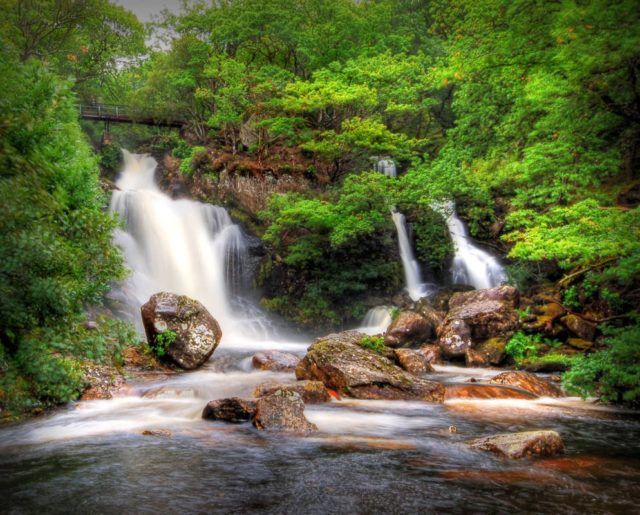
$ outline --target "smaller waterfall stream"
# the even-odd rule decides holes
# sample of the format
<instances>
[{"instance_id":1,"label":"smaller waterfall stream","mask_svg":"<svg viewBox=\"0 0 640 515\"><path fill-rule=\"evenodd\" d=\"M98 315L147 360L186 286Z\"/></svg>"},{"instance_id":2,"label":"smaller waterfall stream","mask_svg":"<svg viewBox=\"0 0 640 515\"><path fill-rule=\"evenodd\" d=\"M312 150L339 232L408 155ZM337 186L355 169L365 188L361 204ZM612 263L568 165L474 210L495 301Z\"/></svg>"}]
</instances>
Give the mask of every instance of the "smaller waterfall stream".
<instances>
[{"instance_id":1,"label":"smaller waterfall stream","mask_svg":"<svg viewBox=\"0 0 640 515\"><path fill-rule=\"evenodd\" d=\"M452 268L452 279L454 284L467 284L479 289L490 288L506 282L507 278L505 270L494 256L474 245L463 222L457 215L453 203L449 202L443 207L436 209L444 215L455 249L455 253Z\"/></svg>"},{"instance_id":2,"label":"smaller waterfall stream","mask_svg":"<svg viewBox=\"0 0 640 515\"><path fill-rule=\"evenodd\" d=\"M392 218L397 230L399 247L405 278L406 288L408 293L412 300L416 301L430 293L429 289L427 284L423 283L420 271L420 266L414 255L413 250L408 234L405 216L395 208L392 212Z\"/></svg>"}]
</instances>

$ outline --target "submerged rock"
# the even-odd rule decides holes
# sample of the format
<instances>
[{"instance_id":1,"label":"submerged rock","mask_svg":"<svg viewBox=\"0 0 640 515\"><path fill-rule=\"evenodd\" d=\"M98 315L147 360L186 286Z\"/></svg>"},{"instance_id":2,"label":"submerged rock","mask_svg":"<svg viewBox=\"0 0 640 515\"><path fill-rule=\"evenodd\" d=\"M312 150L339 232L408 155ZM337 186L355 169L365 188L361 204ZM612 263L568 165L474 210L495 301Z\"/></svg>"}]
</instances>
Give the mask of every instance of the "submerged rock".
<instances>
[{"instance_id":1,"label":"submerged rock","mask_svg":"<svg viewBox=\"0 0 640 515\"><path fill-rule=\"evenodd\" d=\"M445 356L450 357L461 357L477 342L500 336L506 337L518 328L518 316L516 310L519 300L519 292L514 288L507 285L498 287L454 294L449 301L449 311L439 331L439 343Z\"/></svg>"},{"instance_id":2,"label":"submerged rock","mask_svg":"<svg viewBox=\"0 0 640 515\"><path fill-rule=\"evenodd\" d=\"M261 397L269 395L279 390L286 392L294 392L299 394L305 404L316 404L328 402L332 399L324 385L321 381L302 380L292 384L286 384L271 382L264 383L257 386L253 393L255 397Z\"/></svg>"},{"instance_id":3,"label":"submerged rock","mask_svg":"<svg viewBox=\"0 0 640 515\"><path fill-rule=\"evenodd\" d=\"M269 350L267 351L259 352L253 355L252 362L254 368L262 370L279 371L294 371L300 360L298 357L292 354L275 350Z\"/></svg>"},{"instance_id":4,"label":"submerged rock","mask_svg":"<svg viewBox=\"0 0 640 515\"><path fill-rule=\"evenodd\" d=\"M490 384L500 384L513 386L532 393L541 397L560 397L564 396L564 392L557 386L543 379L532 373L523 371L508 371L500 374L489 380Z\"/></svg>"},{"instance_id":5,"label":"submerged rock","mask_svg":"<svg viewBox=\"0 0 640 515\"><path fill-rule=\"evenodd\" d=\"M217 322L201 303L188 297L166 292L161 292L153 295L141 308L143 323L149 344L153 348L163 347L164 357L184 369L195 369L207 361L216 348L222 336L221 330ZM168 335L163 339L162 334Z\"/></svg>"},{"instance_id":6,"label":"submerged rock","mask_svg":"<svg viewBox=\"0 0 640 515\"><path fill-rule=\"evenodd\" d=\"M555 431L544 430L505 434L500 434L493 436L476 439L468 443L473 448L494 453L512 459L517 459L534 456L552 456L563 452L564 448L563 442L559 434Z\"/></svg>"},{"instance_id":7,"label":"submerged rock","mask_svg":"<svg viewBox=\"0 0 640 515\"><path fill-rule=\"evenodd\" d=\"M305 433L317 430L317 426L307 420L304 414L304 404L301 397L298 393L289 391L277 390L276 392L261 398L256 401L256 408L253 420L253 424L257 429Z\"/></svg>"},{"instance_id":8,"label":"submerged rock","mask_svg":"<svg viewBox=\"0 0 640 515\"><path fill-rule=\"evenodd\" d=\"M471 384L466 383L464 384L446 384L445 399L526 399L528 400L537 398L537 396L530 392L509 386L477 383Z\"/></svg>"},{"instance_id":9,"label":"submerged rock","mask_svg":"<svg viewBox=\"0 0 640 515\"><path fill-rule=\"evenodd\" d=\"M231 398L221 399L211 401L206 405L202 413L202 419L215 420L238 423L251 420L256 410L256 401L251 399L246 399L235 397Z\"/></svg>"},{"instance_id":10,"label":"submerged rock","mask_svg":"<svg viewBox=\"0 0 640 515\"><path fill-rule=\"evenodd\" d=\"M403 311L392 321L385 334L384 341L385 345L392 348L415 345L427 342L435 333L435 328L430 320L420 314L413 311Z\"/></svg>"},{"instance_id":11,"label":"submerged rock","mask_svg":"<svg viewBox=\"0 0 640 515\"><path fill-rule=\"evenodd\" d=\"M423 353L418 350L408 349L395 349L395 358L401 368L414 375L419 375L434 371L434 370L430 363Z\"/></svg>"},{"instance_id":12,"label":"submerged rock","mask_svg":"<svg viewBox=\"0 0 640 515\"><path fill-rule=\"evenodd\" d=\"M375 352L362 348L358 343L364 335L355 331L348 331L319 338L309 347L308 352L296 369L296 378L301 379L309 379L322 381L326 387L352 397L364 399L400 399L442 402L444 397L444 385L416 377L403 370L388 359Z\"/></svg>"}]
</instances>

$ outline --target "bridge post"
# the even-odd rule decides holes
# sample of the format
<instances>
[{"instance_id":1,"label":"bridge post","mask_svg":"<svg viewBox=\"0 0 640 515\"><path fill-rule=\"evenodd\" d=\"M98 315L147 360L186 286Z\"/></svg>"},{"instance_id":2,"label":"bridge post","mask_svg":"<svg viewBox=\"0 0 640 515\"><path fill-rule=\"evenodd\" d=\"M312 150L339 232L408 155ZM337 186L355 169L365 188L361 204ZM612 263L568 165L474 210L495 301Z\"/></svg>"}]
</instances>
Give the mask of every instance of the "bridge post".
<instances>
[{"instance_id":1,"label":"bridge post","mask_svg":"<svg viewBox=\"0 0 640 515\"><path fill-rule=\"evenodd\" d=\"M109 145L111 145L113 141L112 138L110 131L110 122L109 120L105 120L104 126L104 130L102 138L102 143L101 141L102 146Z\"/></svg>"}]
</instances>

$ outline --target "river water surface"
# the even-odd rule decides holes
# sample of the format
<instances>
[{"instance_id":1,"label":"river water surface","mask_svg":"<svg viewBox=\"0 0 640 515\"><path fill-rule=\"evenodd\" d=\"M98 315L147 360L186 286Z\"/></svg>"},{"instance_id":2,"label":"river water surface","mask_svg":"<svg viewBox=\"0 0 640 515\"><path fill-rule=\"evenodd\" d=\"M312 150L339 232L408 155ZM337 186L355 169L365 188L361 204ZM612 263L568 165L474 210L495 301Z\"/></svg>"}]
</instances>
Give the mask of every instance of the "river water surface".
<instances>
[{"instance_id":1,"label":"river water surface","mask_svg":"<svg viewBox=\"0 0 640 515\"><path fill-rule=\"evenodd\" d=\"M423 402L335 400L323 405L307 406L305 414L319 429L307 437L256 431L250 424L229 424L201 420L201 412L208 401L231 396L251 396L255 387L264 381L294 382L294 374L252 370L250 357L258 350L279 349L303 356L310 340L297 341L277 334L270 319L237 296L250 268L244 235L223 209L186 200L173 201L158 189L154 180L155 162L149 158L125 153L127 163L111 205L128 225L115 236L133 273L130 279L115 294L134 316L151 294L164 289L198 298L220 322L224 337L210 361L199 370L127 386L114 399L77 402L53 414L0 430L0 513L272 513L446 513L491 512L588 513L635 512L640 495L640 421L635 413L609 409L576 399L500 400L447 400L443 405ZM509 461L468 448L466 440L497 433L550 428L561 433L567 453L559 458ZM442 366L428 378L451 383L488 379L499 372ZM390 319L387 307L376 310L365 325L368 333L383 331Z\"/></svg>"}]
</instances>

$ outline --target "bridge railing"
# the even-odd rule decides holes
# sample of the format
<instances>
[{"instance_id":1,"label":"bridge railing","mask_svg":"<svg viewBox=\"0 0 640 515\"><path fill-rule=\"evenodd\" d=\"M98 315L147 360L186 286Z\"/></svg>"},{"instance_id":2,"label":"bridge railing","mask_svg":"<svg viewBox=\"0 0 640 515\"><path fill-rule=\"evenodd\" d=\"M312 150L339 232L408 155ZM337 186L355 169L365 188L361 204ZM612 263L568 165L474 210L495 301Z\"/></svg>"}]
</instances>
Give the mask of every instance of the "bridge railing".
<instances>
[{"instance_id":1,"label":"bridge railing","mask_svg":"<svg viewBox=\"0 0 640 515\"><path fill-rule=\"evenodd\" d=\"M184 119L168 119L164 117L159 117L150 112L146 112L129 106L113 104L95 103L97 104L77 104L78 111L81 118L116 122L135 123L140 123L150 125L177 127L184 125Z\"/></svg>"}]
</instances>

